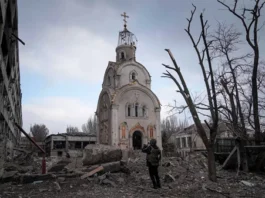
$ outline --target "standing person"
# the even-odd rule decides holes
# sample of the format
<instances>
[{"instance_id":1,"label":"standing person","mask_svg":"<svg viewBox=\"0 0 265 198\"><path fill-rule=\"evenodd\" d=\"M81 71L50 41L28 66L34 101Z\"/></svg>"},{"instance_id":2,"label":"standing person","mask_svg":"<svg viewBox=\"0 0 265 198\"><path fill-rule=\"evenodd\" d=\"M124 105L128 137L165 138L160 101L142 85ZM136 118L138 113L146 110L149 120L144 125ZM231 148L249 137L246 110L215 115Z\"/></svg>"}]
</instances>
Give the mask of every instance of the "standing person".
<instances>
[{"instance_id":1,"label":"standing person","mask_svg":"<svg viewBox=\"0 0 265 198\"><path fill-rule=\"evenodd\" d=\"M149 169L149 174L151 179L153 183L153 187L156 188L154 189L161 188L160 179L158 173L158 169L159 163L161 159L161 151L157 145L156 144L156 139L151 139L150 143L147 144L149 145L144 145L143 149L142 147L142 152L146 153L147 155L146 159L147 161L147 165Z\"/></svg>"}]
</instances>

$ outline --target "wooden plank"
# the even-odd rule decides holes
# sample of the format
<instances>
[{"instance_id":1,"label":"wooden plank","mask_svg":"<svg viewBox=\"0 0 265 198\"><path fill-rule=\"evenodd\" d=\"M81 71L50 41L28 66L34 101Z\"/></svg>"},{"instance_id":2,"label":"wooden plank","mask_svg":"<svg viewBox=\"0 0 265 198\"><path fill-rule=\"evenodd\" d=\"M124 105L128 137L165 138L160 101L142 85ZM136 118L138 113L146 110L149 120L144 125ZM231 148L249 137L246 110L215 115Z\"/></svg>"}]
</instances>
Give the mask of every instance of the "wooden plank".
<instances>
[{"instance_id":1,"label":"wooden plank","mask_svg":"<svg viewBox=\"0 0 265 198\"><path fill-rule=\"evenodd\" d=\"M223 169L227 164L230 159L236 151L237 149L237 147L235 146L225 161L222 166L221 169Z\"/></svg>"},{"instance_id":2,"label":"wooden plank","mask_svg":"<svg viewBox=\"0 0 265 198\"><path fill-rule=\"evenodd\" d=\"M81 176L81 179L84 179L97 173L98 172L99 172L103 170L104 170L103 166L100 166L95 169Z\"/></svg>"}]
</instances>

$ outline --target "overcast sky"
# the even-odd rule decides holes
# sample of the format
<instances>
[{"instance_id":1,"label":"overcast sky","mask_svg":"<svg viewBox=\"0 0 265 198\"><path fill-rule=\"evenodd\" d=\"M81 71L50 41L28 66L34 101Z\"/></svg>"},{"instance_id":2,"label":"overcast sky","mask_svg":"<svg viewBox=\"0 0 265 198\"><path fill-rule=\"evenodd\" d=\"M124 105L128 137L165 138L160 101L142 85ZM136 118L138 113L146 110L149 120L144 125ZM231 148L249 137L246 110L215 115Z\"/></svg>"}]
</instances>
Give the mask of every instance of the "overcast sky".
<instances>
[{"instance_id":1,"label":"overcast sky","mask_svg":"<svg viewBox=\"0 0 265 198\"><path fill-rule=\"evenodd\" d=\"M232 23L240 29L240 22L214 0L79 0L22 0L18 2L19 22L19 36L27 45L20 45L20 58L23 112L23 126L28 131L31 124L42 123L49 127L50 133L65 132L67 125L77 126L80 130L82 124L95 113L98 98L101 88L104 73L109 61L115 61L115 50L118 40L118 33L123 27L121 15L124 11L129 15L128 24L128 29L135 34L138 40L138 46L135 58L148 69L152 77L152 89L162 104L162 117L168 117L166 105L175 99L180 104L184 103L181 97L176 91L176 87L169 79L161 78L164 69L160 63L171 64L170 59L164 49L167 48L171 49L184 75L192 93L201 93L204 89L201 73L197 58L190 41L185 31L187 24L186 18L190 16L193 2L198 8L192 28L194 35L198 35L200 26L198 15L204 10L205 17L213 29L217 21ZM181 114L180 119L185 117ZM233 2L232 0L226 2Z\"/></svg>"}]
</instances>

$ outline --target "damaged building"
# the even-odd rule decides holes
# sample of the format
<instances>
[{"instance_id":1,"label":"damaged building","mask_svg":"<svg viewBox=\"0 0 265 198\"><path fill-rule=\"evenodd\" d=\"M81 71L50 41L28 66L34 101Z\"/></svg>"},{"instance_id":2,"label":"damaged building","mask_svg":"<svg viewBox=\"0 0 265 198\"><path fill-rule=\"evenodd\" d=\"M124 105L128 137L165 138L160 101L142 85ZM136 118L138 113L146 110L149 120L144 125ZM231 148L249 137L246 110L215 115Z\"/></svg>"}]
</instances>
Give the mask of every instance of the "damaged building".
<instances>
[{"instance_id":1,"label":"damaged building","mask_svg":"<svg viewBox=\"0 0 265 198\"><path fill-rule=\"evenodd\" d=\"M82 155L83 148L84 148L89 144L95 144L96 142L96 137L97 136L82 132L72 132L70 133L52 134L46 137L45 142L45 146L46 154L49 156L60 156L58 157L65 156L67 152L72 157L81 157Z\"/></svg>"},{"instance_id":2,"label":"damaged building","mask_svg":"<svg viewBox=\"0 0 265 198\"><path fill-rule=\"evenodd\" d=\"M0 58L0 172L1 172L4 162L9 159L13 158L13 148L19 145L20 139L20 133L14 124L16 121L21 127L22 123L21 98L20 77L19 59L18 32L18 25L17 0L0 0L0 39L1 43Z\"/></svg>"},{"instance_id":3,"label":"damaged building","mask_svg":"<svg viewBox=\"0 0 265 198\"><path fill-rule=\"evenodd\" d=\"M193 124L189 126L178 132L174 134L173 135L173 140L176 146L176 150L178 154L182 156L186 156L188 153L196 151L206 151L206 148L202 140L197 131L196 125L194 124ZM232 127L230 123L224 122L220 122L217 131L216 143L215 147L216 146L221 147L219 146L223 145L222 148L223 151L228 149L227 153L228 152L232 150L235 145L235 140L236 138L232 131ZM254 137L254 131L249 129L247 129L247 135L250 139ZM205 130L207 136L209 139L209 129L206 124L203 123L202 125ZM216 151L218 151L218 148L216 147ZM228 147L225 150L224 147Z\"/></svg>"},{"instance_id":4,"label":"damaged building","mask_svg":"<svg viewBox=\"0 0 265 198\"><path fill-rule=\"evenodd\" d=\"M149 141L153 138L157 139L157 145L162 149L162 140L160 124L160 117L161 105L159 100L151 88L151 75L144 65L136 61L136 46L137 40L134 34L127 29L126 21L125 19L124 30L119 32L118 46L116 48L116 62L109 62L105 72L101 92L99 96L96 114L98 119L97 141L101 144L116 146L125 151L133 149L140 149ZM128 17L125 12L122 16Z\"/></svg>"}]
</instances>

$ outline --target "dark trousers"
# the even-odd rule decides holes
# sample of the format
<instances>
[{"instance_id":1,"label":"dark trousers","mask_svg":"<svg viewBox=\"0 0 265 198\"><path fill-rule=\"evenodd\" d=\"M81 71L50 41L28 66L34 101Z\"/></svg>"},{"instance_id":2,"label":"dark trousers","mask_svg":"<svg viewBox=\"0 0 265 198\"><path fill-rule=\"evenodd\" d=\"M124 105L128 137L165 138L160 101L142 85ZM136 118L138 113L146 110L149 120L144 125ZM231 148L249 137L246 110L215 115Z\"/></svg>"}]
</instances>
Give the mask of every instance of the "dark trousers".
<instances>
[{"instance_id":1,"label":"dark trousers","mask_svg":"<svg viewBox=\"0 0 265 198\"><path fill-rule=\"evenodd\" d=\"M156 187L160 188L161 187L160 182L160 181L158 173L158 166L154 166L150 165L148 166L149 168L149 174L154 186L154 188L158 188Z\"/></svg>"}]
</instances>

